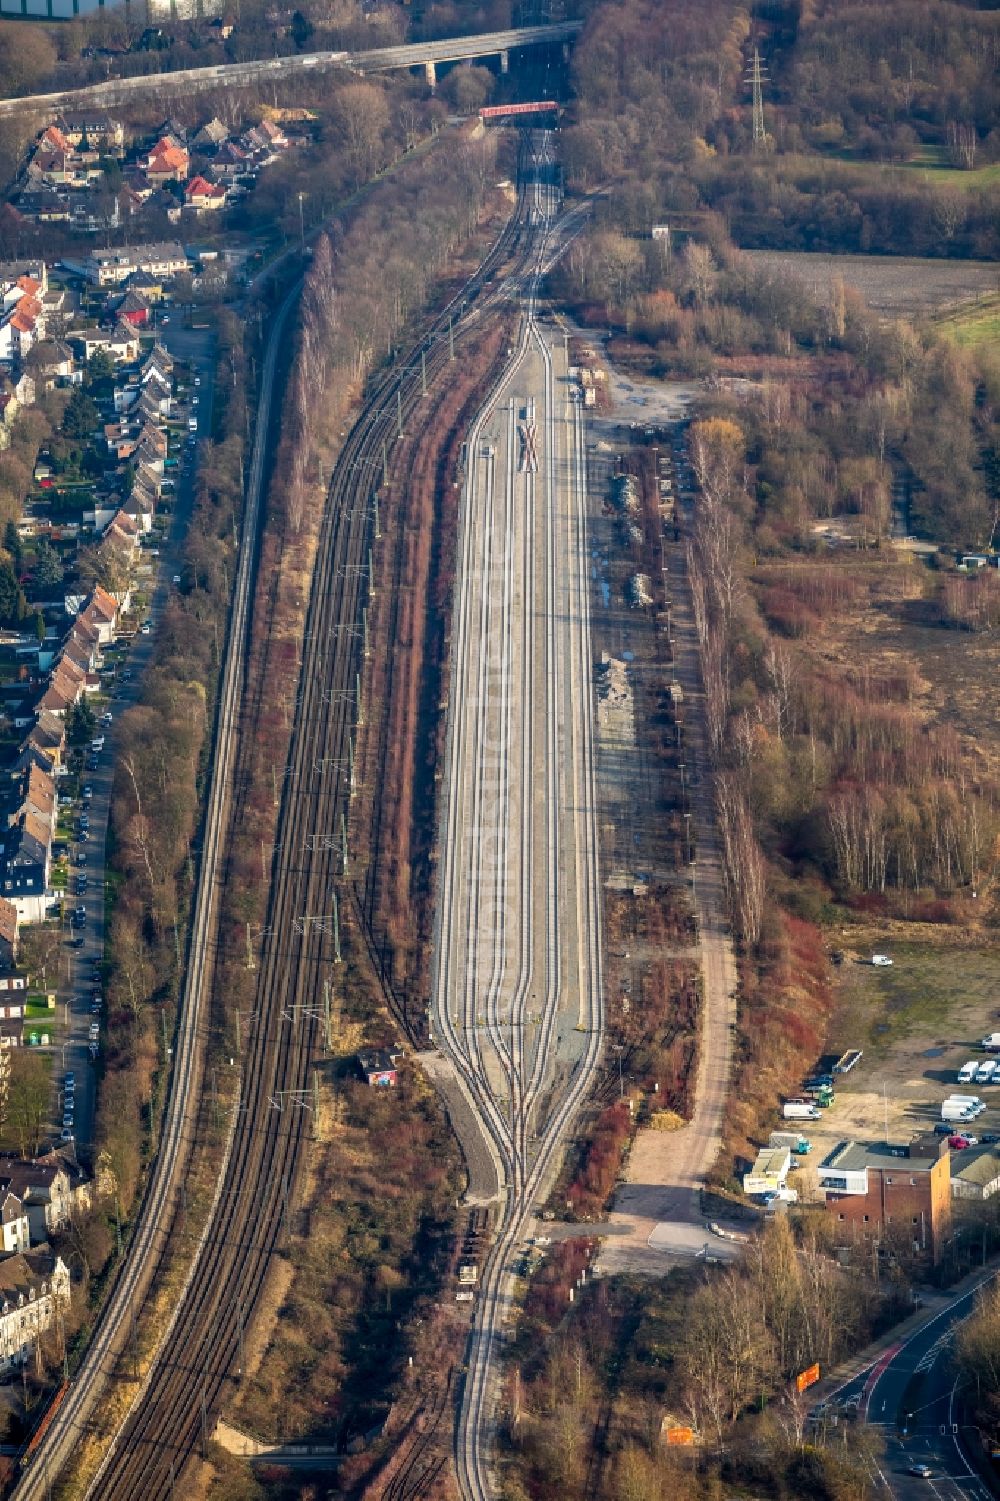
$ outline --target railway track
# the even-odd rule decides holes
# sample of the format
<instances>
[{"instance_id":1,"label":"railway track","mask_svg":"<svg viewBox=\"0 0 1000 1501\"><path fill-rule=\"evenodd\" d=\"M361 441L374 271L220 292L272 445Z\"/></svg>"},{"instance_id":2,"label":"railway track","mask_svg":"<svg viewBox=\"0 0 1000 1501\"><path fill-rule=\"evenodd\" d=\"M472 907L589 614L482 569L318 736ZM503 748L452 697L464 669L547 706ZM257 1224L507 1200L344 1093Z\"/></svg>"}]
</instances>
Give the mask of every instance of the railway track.
<instances>
[{"instance_id":1,"label":"railway track","mask_svg":"<svg viewBox=\"0 0 1000 1501\"><path fill-rule=\"evenodd\" d=\"M469 435L470 466L463 501L445 781L448 791L441 836L441 889L432 1005L435 1035L461 1074L505 1177L495 1243L482 1270L456 1436L456 1471L465 1501L485 1501L493 1494L488 1465L496 1404L495 1363L510 1303L512 1262L598 1066L604 1019L589 616L590 562L587 541L585 459L581 408L558 391L550 338L538 318L538 281L559 253L548 136L535 144L536 177L529 212L536 231L531 266L514 280L525 312L517 348ZM535 431L536 404L542 409L539 463ZM559 1032L568 1025L582 1040L569 1046ZM577 227L572 221L562 227L562 245ZM515 474L520 413L521 461Z\"/></svg>"},{"instance_id":2,"label":"railway track","mask_svg":"<svg viewBox=\"0 0 1000 1501\"><path fill-rule=\"evenodd\" d=\"M171 1328L126 1421L108 1450L88 1493L105 1501L157 1501L177 1494L185 1464L206 1441L219 1405L242 1362L244 1335L275 1252L287 1235L311 1104L310 1078L324 981L333 977L336 961L334 898L338 876L340 819L351 799L354 685L361 658L361 613L368 595L367 564L372 538L372 467L396 438L399 419L410 420L422 398L422 369L433 380L449 358L449 322L474 303L486 310L503 290L488 285L496 270L517 252L524 233L523 194L517 212L467 285L433 321L417 349L374 382L363 411L345 442L331 481L308 610L299 692L282 797L280 845L274 856L268 918L262 946L254 1017L247 1031L242 1083L226 1168L210 1220ZM42 1497L80 1439L88 1413L71 1399L86 1395L79 1381L56 1416L46 1444L59 1428L60 1446L41 1446L18 1489L17 1498ZM169 1198L150 1204L150 1233L160 1247L170 1228L175 1180ZM172 1137L168 1131L158 1171L169 1178ZM111 1367L116 1349L111 1345L101 1356ZM206 952L210 946L207 929L197 939Z\"/></svg>"}]
</instances>

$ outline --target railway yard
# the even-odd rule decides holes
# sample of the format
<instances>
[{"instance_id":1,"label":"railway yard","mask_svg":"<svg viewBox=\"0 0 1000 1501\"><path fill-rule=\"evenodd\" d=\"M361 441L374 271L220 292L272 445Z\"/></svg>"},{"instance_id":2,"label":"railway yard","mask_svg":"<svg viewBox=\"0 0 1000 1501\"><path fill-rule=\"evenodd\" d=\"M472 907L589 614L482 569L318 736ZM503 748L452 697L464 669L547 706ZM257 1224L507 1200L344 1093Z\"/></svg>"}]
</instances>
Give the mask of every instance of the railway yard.
<instances>
[{"instance_id":1,"label":"railway yard","mask_svg":"<svg viewBox=\"0 0 1000 1501\"><path fill-rule=\"evenodd\" d=\"M470 1494L483 1494L481 1443L493 1343L505 1295L509 1253L543 1184L600 1048L599 913L590 707L582 424L565 391L565 342L539 330L532 310L540 256L554 253L549 227L556 200L544 149L531 188L521 187L518 209L478 270L410 352L379 378L345 443L332 478L307 616L300 680L258 977L258 1000L245 1033L242 1085L216 1200L169 1330L132 1407L88 1487L90 1496L174 1496L188 1463L204 1450L218 1412L242 1366L245 1333L275 1252L286 1240L309 1126L323 987L336 981L340 951L337 895L344 875L341 830L351 802L358 734L356 693L375 533L372 476L463 335L462 315L525 298L526 313L509 377L478 423L470 448L494 437L489 479L472 464L467 501L479 505L482 483L489 485L492 531L465 530L463 547L497 549L500 571L488 573L500 616L493 620L470 575L464 571L459 615L464 623L487 612L478 660L454 654L463 671L497 670L511 682L499 717L495 693L483 692L481 710L501 736L500 757L533 785L536 757L544 756L545 780L537 786L536 862L525 863L524 906L514 923L524 984L477 995L478 976L506 967L509 936L486 879L467 888L479 916L477 970L463 982L465 1021L454 1024L449 1006L434 1023L447 1052L469 1069L469 1086L503 1166L507 1209L482 1286L464 1407L463 1462ZM141 1275L149 1276L176 1207L185 1154L163 1151L135 1243L149 1254L130 1257L92 1344L93 1371L70 1387L18 1484L17 1497L44 1497L86 1433L99 1376L110 1374L134 1327ZM518 438L512 403L535 388L541 439L539 473L518 473ZM164 1141L189 1133L198 1081L178 1064ZM479 800L476 871L482 879L490 868L489 781L468 767L465 785ZM531 490L526 529L504 538L516 490ZM531 597L514 588L515 547L533 563ZM554 862L565 841L573 851L573 884L561 885ZM205 966L210 948L211 904L192 940ZM227 680L238 695L244 668L237 630ZM236 726L225 695L219 722L220 750ZM202 868L207 901L213 902L218 875L213 856ZM546 691L544 668L558 657L564 668ZM204 1017L187 1007L180 1027L204 1028ZM237 791L215 804L230 817L240 800ZM489 1032L477 1039L475 1015L489 1013ZM492 752L476 764L499 774ZM248 597L252 548L244 547ZM252 733L252 714L243 713L243 734ZM223 778L231 763L220 754L216 759ZM455 907L441 930L454 933ZM530 649L517 639L527 625ZM532 801L521 799L530 825ZM502 824L494 806L493 836Z\"/></svg>"},{"instance_id":2,"label":"railway yard","mask_svg":"<svg viewBox=\"0 0 1000 1501\"><path fill-rule=\"evenodd\" d=\"M571 390L566 342L538 320L529 276L520 337L507 370L470 432L460 535L442 835L436 972L432 998L432 1034L462 1080L496 1165L502 1191L494 1244L480 1278L457 1441L458 1474L464 1495L478 1499L491 1493L484 1459L494 1412L495 1355L511 1310L514 1253L549 1183L577 1108L588 1090L601 1048L603 1019L600 876L597 835L587 498L582 411ZM530 210L544 255L545 229L557 205L543 146Z\"/></svg>"}]
</instances>

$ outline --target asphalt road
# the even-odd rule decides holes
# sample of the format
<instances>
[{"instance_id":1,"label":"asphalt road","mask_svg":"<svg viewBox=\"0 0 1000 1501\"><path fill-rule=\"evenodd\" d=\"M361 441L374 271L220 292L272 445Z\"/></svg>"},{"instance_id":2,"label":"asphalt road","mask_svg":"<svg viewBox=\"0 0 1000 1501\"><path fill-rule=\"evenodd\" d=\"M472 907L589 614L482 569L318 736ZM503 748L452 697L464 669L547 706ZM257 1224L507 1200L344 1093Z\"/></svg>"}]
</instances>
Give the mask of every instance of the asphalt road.
<instances>
[{"instance_id":1,"label":"asphalt road","mask_svg":"<svg viewBox=\"0 0 1000 1501\"><path fill-rule=\"evenodd\" d=\"M950 1354L951 1341L958 1326L971 1313L978 1288L1000 1275L1000 1269L992 1269L894 1346L890 1346L874 1365L860 1373L834 1393L838 1402L858 1400L860 1413L870 1424L884 1428L887 1452L881 1468L884 1481L897 1501L988 1501L993 1494L975 1472L969 1458L970 1433L965 1427ZM924 1463L933 1471L930 1478L921 1478L907 1474L910 1465Z\"/></svg>"},{"instance_id":2,"label":"asphalt road","mask_svg":"<svg viewBox=\"0 0 1000 1501\"><path fill-rule=\"evenodd\" d=\"M117 680L111 698L112 725L99 731L106 738L96 771L84 771L81 783L90 785L94 792L89 804L90 838L71 845L71 877L67 897L69 907L84 906L88 915L81 948L68 947L68 978L58 1001L67 1022L63 1041L56 1047L54 1136L58 1141L62 1118L62 1080L66 1070L75 1073L75 1139L79 1155L88 1160L93 1142L97 1076L89 1052L91 1022L99 1019L102 1035L106 1022L104 1014L96 1019L91 1010L93 993L103 993L95 977L95 966L103 960L105 944L105 848L115 763L118 715L139 700L144 670L156 652L156 622L172 589L193 508L197 447L188 443L184 432L184 461L174 473L178 475L169 530L157 560L146 554L152 577L147 582L151 603L152 630L148 636L137 634L131 643L123 669L130 674L128 681ZM212 415L212 344L210 331L178 328L159 329L159 338L177 360L189 361L202 382L198 392L199 438L210 435ZM75 895L76 875L86 871L89 887L84 895ZM76 935L75 930L65 940L69 945Z\"/></svg>"}]
</instances>

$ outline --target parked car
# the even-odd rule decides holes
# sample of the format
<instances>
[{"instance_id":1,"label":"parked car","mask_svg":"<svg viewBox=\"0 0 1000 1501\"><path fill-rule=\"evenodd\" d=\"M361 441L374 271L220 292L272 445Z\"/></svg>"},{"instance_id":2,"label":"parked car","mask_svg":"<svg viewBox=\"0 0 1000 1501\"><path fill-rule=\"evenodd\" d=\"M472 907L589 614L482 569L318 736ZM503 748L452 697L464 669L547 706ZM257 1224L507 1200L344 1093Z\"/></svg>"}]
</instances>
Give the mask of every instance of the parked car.
<instances>
[{"instance_id":1,"label":"parked car","mask_svg":"<svg viewBox=\"0 0 1000 1501\"><path fill-rule=\"evenodd\" d=\"M99 1037L100 1031L100 1026L97 1020L91 1022L89 1030L89 1037L91 1042L96 1042Z\"/></svg>"},{"instance_id":2,"label":"parked car","mask_svg":"<svg viewBox=\"0 0 1000 1501\"><path fill-rule=\"evenodd\" d=\"M82 796L84 800L88 801L92 799L93 795L93 787L89 784L85 784L82 789Z\"/></svg>"},{"instance_id":3,"label":"parked car","mask_svg":"<svg viewBox=\"0 0 1000 1501\"><path fill-rule=\"evenodd\" d=\"M113 716L111 711L107 711L100 717L100 723L105 726L110 726L113 721Z\"/></svg>"},{"instance_id":4,"label":"parked car","mask_svg":"<svg viewBox=\"0 0 1000 1501\"><path fill-rule=\"evenodd\" d=\"M892 966L893 962L892 958L884 954L873 954L871 962L874 967L888 967Z\"/></svg>"},{"instance_id":5,"label":"parked car","mask_svg":"<svg viewBox=\"0 0 1000 1501\"><path fill-rule=\"evenodd\" d=\"M65 1142L70 1142L74 1140L74 1132L72 1127L63 1127L60 1133L60 1139Z\"/></svg>"},{"instance_id":6,"label":"parked car","mask_svg":"<svg viewBox=\"0 0 1000 1501\"><path fill-rule=\"evenodd\" d=\"M140 633L145 636L150 634L151 628L149 622L144 622L140 628Z\"/></svg>"},{"instance_id":7,"label":"parked car","mask_svg":"<svg viewBox=\"0 0 1000 1501\"><path fill-rule=\"evenodd\" d=\"M954 1150L961 1150L966 1149L978 1144L978 1137L963 1135L953 1135L948 1138L948 1144Z\"/></svg>"},{"instance_id":8,"label":"parked car","mask_svg":"<svg viewBox=\"0 0 1000 1501\"><path fill-rule=\"evenodd\" d=\"M933 1477L933 1470L927 1465L923 1463L916 1463L909 1466L908 1473L914 1477L929 1479Z\"/></svg>"},{"instance_id":9,"label":"parked car","mask_svg":"<svg viewBox=\"0 0 1000 1501\"><path fill-rule=\"evenodd\" d=\"M70 1088L75 1088L75 1072L68 1072L65 1074L64 1083L65 1087Z\"/></svg>"}]
</instances>

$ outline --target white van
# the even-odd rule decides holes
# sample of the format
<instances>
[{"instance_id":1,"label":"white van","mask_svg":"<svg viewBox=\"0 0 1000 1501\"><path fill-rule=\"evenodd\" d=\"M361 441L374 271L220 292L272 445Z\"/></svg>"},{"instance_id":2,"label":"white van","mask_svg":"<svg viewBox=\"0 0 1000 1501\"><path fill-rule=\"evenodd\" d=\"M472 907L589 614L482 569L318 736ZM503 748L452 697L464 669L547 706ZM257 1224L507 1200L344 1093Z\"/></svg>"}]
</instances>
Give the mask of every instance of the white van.
<instances>
[{"instance_id":1,"label":"white van","mask_svg":"<svg viewBox=\"0 0 1000 1501\"><path fill-rule=\"evenodd\" d=\"M974 1082L978 1067L978 1060L970 1060L962 1066L957 1075L957 1082L960 1084Z\"/></svg>"},{"instance_id":2,"label":"white van","mask_svg":"<svg viewBox=\"0 0 1000 1501\"><path fill-rule=\"evenodd\" d=\"M196 416L189 416L188 421L188 430L192 433L197 433L198 429L198 421Z\"/></svg>"}]
</instances>

